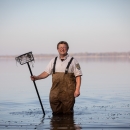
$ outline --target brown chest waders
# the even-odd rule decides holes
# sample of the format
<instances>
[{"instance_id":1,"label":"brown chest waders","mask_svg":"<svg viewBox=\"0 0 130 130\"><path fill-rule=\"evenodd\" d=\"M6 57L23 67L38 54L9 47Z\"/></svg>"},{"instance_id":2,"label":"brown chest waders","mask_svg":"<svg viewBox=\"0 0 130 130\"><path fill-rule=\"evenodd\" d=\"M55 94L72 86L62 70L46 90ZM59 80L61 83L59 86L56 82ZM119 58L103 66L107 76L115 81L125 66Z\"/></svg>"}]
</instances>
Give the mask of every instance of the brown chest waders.
<instances>
[{"instance_id":1,"label":"brown chest waders","mask_svg":"<svg viewBox=\"0 0 130 130\"><path fill-rule=\"evenodd\" d=\"M62 114L60 113L68 114L72 114L73 112L73 108L75 101L74 93L75 91L76 83L76 79L74 75L74 73L68 73L68 69L73 59L73 56L71 59L68 63L67 67L66 68L65 72L55 72L55 68L57 57L56 57L54 62L52 78L52 87L50 93L50 104L54 115L55 114Z\"/></svg>"}]
</instances>

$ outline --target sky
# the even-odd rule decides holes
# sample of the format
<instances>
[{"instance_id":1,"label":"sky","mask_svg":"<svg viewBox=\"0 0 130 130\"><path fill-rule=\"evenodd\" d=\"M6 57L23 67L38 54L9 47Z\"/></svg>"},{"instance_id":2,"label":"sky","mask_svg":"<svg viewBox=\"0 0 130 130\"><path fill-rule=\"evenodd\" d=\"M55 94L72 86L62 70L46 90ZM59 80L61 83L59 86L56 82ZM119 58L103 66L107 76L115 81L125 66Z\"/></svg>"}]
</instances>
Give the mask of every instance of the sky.
<instances>
[{"instance_id":1,"label":"sky","mask_svg":"<svg viewBox=\"0 0 130 130\"><path fill-rule=\"evenodd\" d=\"M31 51L35 54L56 54L57 50L56 46L59 41L67 41L70 47L69 51L70 53L101 52L126 52L130 51L130 0L0 0L0 55L20 55Z\"/></svg>"}]
</instances>

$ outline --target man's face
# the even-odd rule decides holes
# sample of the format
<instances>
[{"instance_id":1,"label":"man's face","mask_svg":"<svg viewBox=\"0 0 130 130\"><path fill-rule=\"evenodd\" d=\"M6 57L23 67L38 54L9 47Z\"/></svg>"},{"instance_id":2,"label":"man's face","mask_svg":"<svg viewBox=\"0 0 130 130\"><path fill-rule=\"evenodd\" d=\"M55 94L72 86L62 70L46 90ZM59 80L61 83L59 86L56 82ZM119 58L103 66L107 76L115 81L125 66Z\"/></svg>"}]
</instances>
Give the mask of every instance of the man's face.
<instances>
[{"instance_id":1,"label":"man's face","mask_svg":"<svg viewBox=\"0 0 130 130\"><path fill-rule=\"evenodd\" d=\"M59 54L62 55L66 55L68 50L67 46L65 45L67 44L59 44L58 49Z\"/></svg>"}]
</instances>

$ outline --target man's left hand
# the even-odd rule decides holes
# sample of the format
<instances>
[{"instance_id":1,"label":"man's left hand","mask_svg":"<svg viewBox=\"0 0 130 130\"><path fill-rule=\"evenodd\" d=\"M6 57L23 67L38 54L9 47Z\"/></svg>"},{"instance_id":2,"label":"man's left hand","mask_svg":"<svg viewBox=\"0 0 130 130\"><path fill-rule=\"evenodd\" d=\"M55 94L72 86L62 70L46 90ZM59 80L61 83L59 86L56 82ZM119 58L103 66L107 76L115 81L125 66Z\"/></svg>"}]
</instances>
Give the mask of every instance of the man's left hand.
<instances>
[{"instance_id":1,"label":"man's left hand","mask_svg":"<svg viewBox=\"0 0 130 130\"><path fill-rule=\"evenodd\" d=\"M80 91L79 90L75 90L74 95L75 98L79 96L80 95Z\"/></svg>"}]
</instances>

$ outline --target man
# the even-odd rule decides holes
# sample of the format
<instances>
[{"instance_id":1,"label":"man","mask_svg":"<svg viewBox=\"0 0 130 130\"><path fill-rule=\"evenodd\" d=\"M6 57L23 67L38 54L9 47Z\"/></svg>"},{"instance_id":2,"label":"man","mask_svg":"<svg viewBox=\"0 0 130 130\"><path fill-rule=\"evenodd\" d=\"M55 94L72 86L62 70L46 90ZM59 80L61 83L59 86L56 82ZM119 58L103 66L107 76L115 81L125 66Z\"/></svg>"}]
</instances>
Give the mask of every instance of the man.
<instances>
[{"instance_id":1,"label":"man","mask_svg":"<svg viewBox=\"0 0 130 130\"><path fill-rule=\"evenodd\" d=\"M31 79L34 80L38 80L43 79L47 77L51 74L52 74L52 86L50 92L50 104L54 115L59 114L73 114L73 107L75 102L75 98L79 96L80 94L81 77L82 75L81 69L79 64L75 58L69 56L67 52L68 52L69 46L67 42L63 41L62 41L57 44L57 48L59 55L59 56L52 59L49 63L44 72L37 76L31 76Z\"/></svg>"}]
</instances>

